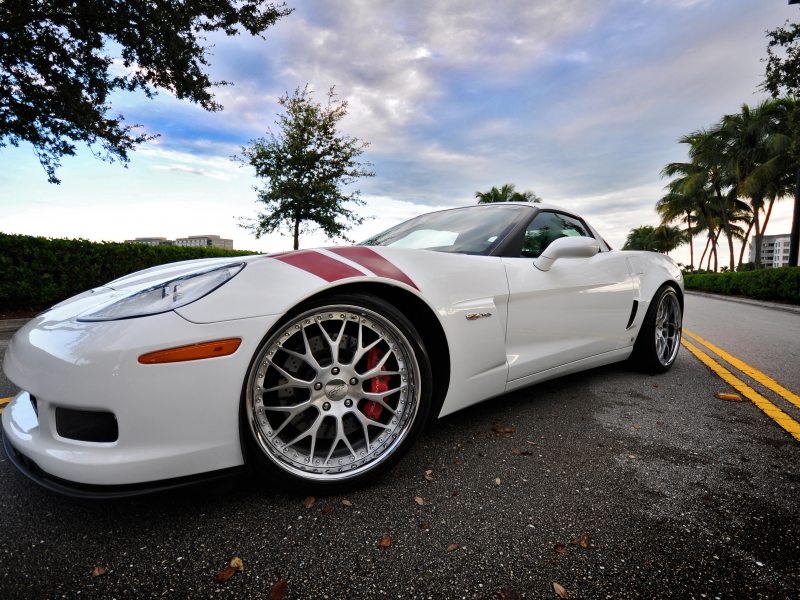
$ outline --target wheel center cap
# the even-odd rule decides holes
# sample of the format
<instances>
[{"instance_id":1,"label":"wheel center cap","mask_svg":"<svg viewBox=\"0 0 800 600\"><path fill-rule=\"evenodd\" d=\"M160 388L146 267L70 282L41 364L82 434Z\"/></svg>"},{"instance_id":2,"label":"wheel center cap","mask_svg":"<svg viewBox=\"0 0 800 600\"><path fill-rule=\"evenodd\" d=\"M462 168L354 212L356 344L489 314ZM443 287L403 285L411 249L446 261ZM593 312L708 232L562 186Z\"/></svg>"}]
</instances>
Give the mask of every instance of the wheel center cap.
<instances>
[{"instance_id":1,"label":"wheel center cap","mask_svg":"<svg viewBox=\"0 0 800 600\"><path fill-rule=\"evenodd\" d=\"M334 379L329 381L325 387L325 394L328 399L334 401L342 400L347 395L348 389L346 382L340 379Z\"/></svg>"}]
</instances>

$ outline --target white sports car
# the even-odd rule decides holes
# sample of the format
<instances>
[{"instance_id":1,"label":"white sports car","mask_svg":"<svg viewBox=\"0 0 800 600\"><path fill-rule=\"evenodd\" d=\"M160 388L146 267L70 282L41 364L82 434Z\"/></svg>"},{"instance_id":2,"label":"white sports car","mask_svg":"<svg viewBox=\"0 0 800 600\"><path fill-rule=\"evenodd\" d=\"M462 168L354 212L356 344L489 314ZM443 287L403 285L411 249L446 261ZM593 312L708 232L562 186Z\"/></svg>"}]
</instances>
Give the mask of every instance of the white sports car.
<instances>
[{"instance_id":1,"label":"white sports car","mask_svg":"<svg viewBox=\"0 0 800 600\"><path fill-rule=\"evenodd\" d=\"M82 497L122 497L213 479L247 469L292 492L333 493L370 483L393 467L409 449L427 421L521 387L574 372L631 358L651 372L664 372L675 362L681 337L683 284L680 270L671 258L655 253L613 251L582 217L551 205L503 203L446 210L416 217L359 245L236 258L194 260L155 267L122 278L64 301L27 323L10 341L3 365L7 377L22 390L2 413L3 441L8 457L23 473L46 488Z\"/></svg>"}]
</instances>

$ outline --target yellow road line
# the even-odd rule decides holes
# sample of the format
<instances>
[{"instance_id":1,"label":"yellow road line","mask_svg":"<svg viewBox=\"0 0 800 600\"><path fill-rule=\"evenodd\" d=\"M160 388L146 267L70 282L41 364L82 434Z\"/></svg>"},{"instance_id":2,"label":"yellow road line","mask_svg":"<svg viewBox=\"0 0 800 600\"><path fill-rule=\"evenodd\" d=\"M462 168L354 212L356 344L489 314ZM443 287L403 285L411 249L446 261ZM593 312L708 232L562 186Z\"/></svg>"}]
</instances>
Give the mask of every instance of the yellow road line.
<instances>
[{"instance_id":1,"label":"yellow road line","mask_svg":"<svg viewBox=\"0 0 800 600\"><path fill-rule=\"evenodd\" d=\"M683 333L687 335L712 351L737 369L762 385L776 393L794 405L800 408L800 397L779 384L773 379L724 351L693 333L683 329Z\"/></svg>"},{"instance_id":2,"label":"yellow road line","mask_svg":"<svg viewBox=\"0 0 800 600\"><path fill-rule=\"evenodd\" d=\"M707 366L741 394L749 399L780 426L800 442L800 424L763 396L736 377L697 347L682 338L681 342L684 346L688 350Z\"/></svg>"},{"instance_id":3,"label":"yellow road line","mask_svg":"<svg viewBox=\"0 0 800 600\"><path fill-rule=\"evenodd\" d=\"M0 399L0 405L4 405L10 402L13 398L14 397L10 397L6 398ZM0 408L0 414L2 414L3 410L3 408Z\"/></svg>"}]
</instances>

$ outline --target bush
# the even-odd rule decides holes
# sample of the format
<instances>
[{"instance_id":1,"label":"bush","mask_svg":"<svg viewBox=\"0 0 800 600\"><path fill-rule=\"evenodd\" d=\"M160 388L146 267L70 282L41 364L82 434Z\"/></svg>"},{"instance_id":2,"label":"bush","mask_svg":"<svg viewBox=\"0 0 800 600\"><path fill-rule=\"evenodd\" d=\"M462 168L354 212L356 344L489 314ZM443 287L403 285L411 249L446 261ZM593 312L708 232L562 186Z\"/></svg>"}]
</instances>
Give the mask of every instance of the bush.
<instances>
[{"instance_id":1,"label":"bush","mask_svg":"<svg viewBox=\"0 0 800 600\"><path fill-rule=\"evenodd\" d=\"M166 246L151 246L143 244L106 242L96 243L81 239L57 239L0 233L0 310L43 310L80 292L103 285L113 280L136 271L163 264L191 259L249 255L253 252L194 247Z\"/></svg>"},{"instance_id":2,"label":"bush","mask_svg":"<svg viewBox=\"0 0 800 600\"><path fill-rule=\"evenodd\" d=\"M781 267L750 271L742 271L735 273L724 273L686 274L684 278L686 288L731 295L739 295L761 300L775 300L800 304L800 267Z\"/></svg>"}]
</instances>

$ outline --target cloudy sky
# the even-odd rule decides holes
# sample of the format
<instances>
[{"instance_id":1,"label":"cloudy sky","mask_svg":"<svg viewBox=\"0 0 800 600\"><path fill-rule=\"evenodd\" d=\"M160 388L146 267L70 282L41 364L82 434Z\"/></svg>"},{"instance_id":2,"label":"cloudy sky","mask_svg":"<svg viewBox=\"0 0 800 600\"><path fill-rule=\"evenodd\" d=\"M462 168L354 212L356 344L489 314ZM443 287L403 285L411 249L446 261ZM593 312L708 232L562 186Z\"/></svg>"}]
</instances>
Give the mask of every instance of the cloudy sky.
<instances>
[{"instance_id":1,"label":"cloudy sky","mask_svg":"<svg viewBox=\"0 0 800 600\"><path fill-rule=\"evenodd\" d=\"M99 162L82 146L77 157L63 160L60 186L49 185L29 145L0 150L0 230L11 233L117 241L142 236L177 237L213 233L234 239L236 248L271 251L291 248L291 238L276 235L258 240L237 226L238 218L256 214L253 171L229 161L242 145L266 132L276 118L278 96L307 83L321 102L330 85L349 103L350 114L342 124L347 133L372 143L364 158L372 162L377 175L358 184L368 204L359 212L376 218L351 233L357 240L428 210L474 203L474 192L509 182L583 214L613 246L620 247L630 227L658 223L653 207L665 183L657 174L666 163L686 158L675 139L763 97L755 92L764 71L765 31L800 17L800 11L783 0L544 0L480 2L459 0L349 1L289 0L296 11L266 32L265 38L213 36L212 77L236 83L215 93L226 109L216 115L162 93L153 101L140 94L117 94L113 99L114 110L159 139L137 149L128 168ZM776 207L767 233L784 233L790 230L791 200ZM309 236L300 242L306 247L326 244L323 236ZM678 260L688 259L688 248L675 253Z\"/></svg>"}]
</instances>

